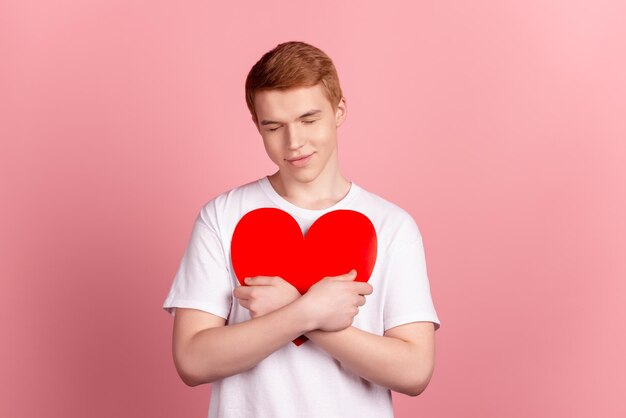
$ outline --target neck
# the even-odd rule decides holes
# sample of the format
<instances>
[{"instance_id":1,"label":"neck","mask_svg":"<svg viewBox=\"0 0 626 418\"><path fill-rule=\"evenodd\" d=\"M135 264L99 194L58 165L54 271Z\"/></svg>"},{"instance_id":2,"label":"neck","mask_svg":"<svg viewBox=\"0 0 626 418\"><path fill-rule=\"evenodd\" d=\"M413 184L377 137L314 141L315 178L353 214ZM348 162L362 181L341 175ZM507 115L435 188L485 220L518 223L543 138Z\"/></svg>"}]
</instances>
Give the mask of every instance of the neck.
<instances>
[{"instance_id":1,"label":"neck","mask_svg":"<svg viewBox=\"0 0 626 418\"><path fill-rule=\"evenodd\" d=\"M337 169L334 173L321 173L318 177L311 181L307 182L302 182L284 175L279 171L267 177L275 191L286 200L295 205L307 209L318 210L327 208L334 205L345 197L351 188L351 183L342 176Z\"/></svg>"}]
</instances>

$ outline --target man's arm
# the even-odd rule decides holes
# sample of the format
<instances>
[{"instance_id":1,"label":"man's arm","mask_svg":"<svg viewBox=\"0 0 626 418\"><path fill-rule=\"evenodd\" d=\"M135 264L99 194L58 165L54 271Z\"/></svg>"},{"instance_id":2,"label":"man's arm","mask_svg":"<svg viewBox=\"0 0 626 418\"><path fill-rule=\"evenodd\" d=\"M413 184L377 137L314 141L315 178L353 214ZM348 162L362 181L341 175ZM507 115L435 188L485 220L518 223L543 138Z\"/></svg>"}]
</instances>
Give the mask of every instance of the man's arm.
<instances>
[{"instance_id":1,"label":"man's arm","mask_svg":"<svg viewBox=\"0 0 626 418\"><path fill-rule=\"evenodd\" d=\"M376 335L352 326L340 331L328 332L317 330L310 331L305 334L312 342L318 345L345 366L361 377L377 384L410 396L417 396L427 387L433 372L435 356L435 347L434 324L430 322L414 322L395 327L386 331L383 336Z\"/></svg>"},{"instance_id":2,"label":"man's arm","mask_svg":"<svg viewBox=\"0 0 626 418\"><path fill-rule=\"evenodd\" d=\"M304 309L300 306L302 302L298 300L263 316L239 323L226 326L224 318L196 309L177 308L174 322L173 341L173 355L177 371L184 382L191 387L215 381L247 370L286 344L308 331L316 328Z\"/></svg>"},{"instance_id":3,"label":"man's arm","mask_svg":"<svg viewBox=\"0 0 626 418\"><path fill-rule=\"evenodd\" d=\"M413 322L388 329L382 337L351 326L338 330L324 331L316 328L304 334L312 341L306 343L315 343L356 374L372 382L410 396L415 396L422 392L428 384L434 368L434 324L430 322ZM279 277L265 277L259 276L252 279L249 287L240 287L234 292L241 305L249 309L254 305L259 315L265 315L274 311L286 303L306 299L314 288L321 284L316 284L304 295L300 295L293 286ZM323 302L327 303L331 293L317 299L312 305L318 305Z\"/></svg>"},{"instance_id":4,"label":"man's arm","mask_svg":"<svg viewBox=\"0 0 626 418\"><path fill-rule=\"evenodd\" d=\"M198 310L177 308L174 324L173 347L174 360L179 373L184 382L191 386L207 383L246 371L283 346L306 332L317 329L332 332L345 329L350 326L361 305L365 303L364 294L371 294L371 286L365 283L352 282L356 276L355 272L323 279L310 288L306 295L301 296L287 287L280 288L291 295L287 299L279 298L281 307L243 322L225 326L225 319ZM266 295L265 291L257 286L253 288L238 286L232 293L249 298L244 303L248 308L257 304L258 294ZM263 278L273 283L275 278Z\"/></svg>"}]
</instances>

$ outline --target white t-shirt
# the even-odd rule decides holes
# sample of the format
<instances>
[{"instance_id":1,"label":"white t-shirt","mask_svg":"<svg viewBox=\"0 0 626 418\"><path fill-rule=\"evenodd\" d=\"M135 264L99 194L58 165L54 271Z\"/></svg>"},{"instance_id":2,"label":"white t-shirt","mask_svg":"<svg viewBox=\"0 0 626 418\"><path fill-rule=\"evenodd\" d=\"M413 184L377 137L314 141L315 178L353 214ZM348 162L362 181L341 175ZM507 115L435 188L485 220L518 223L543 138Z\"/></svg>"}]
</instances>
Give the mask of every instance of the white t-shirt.
<instances>
[{"instance_id":1,"label":"white t-shirt","mask_svg":"<svg viewBox=\"0 0 626 418\"><path fill-rule=\"evenodd\" d=\"M280 208L292 215L305 234L316 219L327 212L339 209L351 209L362 213L370 219L376 230L378 245L376 262L369 281L374 290L354 318L352 326L380 336L389 328L416 321L435 322L435 329L439 329L440 322L432 303L421 234L411 215L400 207L362 188L352 181L348 194L333 206L320 210L303 209L287 201L275 191L268 178L264 177L230 190L213 198L202 207L196 219L188 245L163 306L166 311L175 316L175 307L198 309L226 318L226 326L251 319L250 313L231 294L239 283L234 273L230 256L231 237L238 222L247 212L262 207ZM289 342L247 371L213 382L208 418L281 418L308 417L343 418L347 417L376 418L393 417L391 393L389 389L362 378L345 367L309 339L299 346Z\"/></svg>"}]
</instances>

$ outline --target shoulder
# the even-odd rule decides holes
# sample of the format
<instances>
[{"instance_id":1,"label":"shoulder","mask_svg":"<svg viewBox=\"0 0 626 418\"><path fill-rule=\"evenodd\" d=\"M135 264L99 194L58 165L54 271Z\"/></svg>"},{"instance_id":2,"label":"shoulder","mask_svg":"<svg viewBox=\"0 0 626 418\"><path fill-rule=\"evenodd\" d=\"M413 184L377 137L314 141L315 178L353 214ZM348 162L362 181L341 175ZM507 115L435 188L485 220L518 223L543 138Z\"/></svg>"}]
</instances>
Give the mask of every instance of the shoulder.
<instances>
[{"instance_id":1,"label":"shoulder","mask_svg":"<svg viewBox=\"0 0 626 418\"><path fill-rule=\"evenodd\" d=\"M219 225L228 217L241 210L244 201L255 199L250 199L260 192L259 181L255 180L226 190L214 196L202 205L196 220L215 229L219 229Z\"/></svg>"},{"instance_id":2,"label":"shoulder","mask_svg":"<svg viewBox=\"0 0 626 418\"><path fill-rule=\"evenodd\" d=\"M359 205L362 210L372 221L377 231L377 233L389 247L402 246L421 239L421 233L417 223L411 213L394 202L366 189L361 188L361 197Z\"/></svg>"}]
</instances>

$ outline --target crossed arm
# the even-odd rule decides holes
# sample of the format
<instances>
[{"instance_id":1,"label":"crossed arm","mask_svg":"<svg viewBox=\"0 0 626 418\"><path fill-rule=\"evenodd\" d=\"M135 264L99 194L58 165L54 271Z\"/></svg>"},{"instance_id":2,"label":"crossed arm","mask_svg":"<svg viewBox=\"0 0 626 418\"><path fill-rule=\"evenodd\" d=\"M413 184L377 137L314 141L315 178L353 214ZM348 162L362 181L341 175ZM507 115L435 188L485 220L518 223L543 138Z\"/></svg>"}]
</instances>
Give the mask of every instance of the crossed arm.
<instances>
[{"instance_id":1,"label":"crossed arm","mask_svg":"<svg viewBox=\"0 0 626 418\"><path fill-rule=\"evenodd\" d=\"M329 332L318 330L308 331L304 335L358 376L389 389L411 396L417 396L427 387L433 372L435 357L435 331L433 322L413 322L389 329L381 336L350 326L340 331ZM257 303L253 316L261 316L285 305L300 297L298 292L289 289L290 284L279 278L256 277L245 287L239 287L233 293L241 305L250 309L252 289L256 286L263 286L263 292L254 292L255 296L261 295L266 303Z\"/></svg>"},{"instance_id":2,"label":"crossed arm","mask_svg":"<svg viewBox=\"0 0 626 418\"><path fill-rule=\"evenodd\" d=\"M417 396L425 389L429 382L434 368L434 325L430 322L414 322L395 327L386 331L383 336L376 335L352 326L340 331L330 332L315 330L305 334L311 341L318 345L353 372L365 379L395 391L411 396Z\"/></svg>"}]
</instances>

